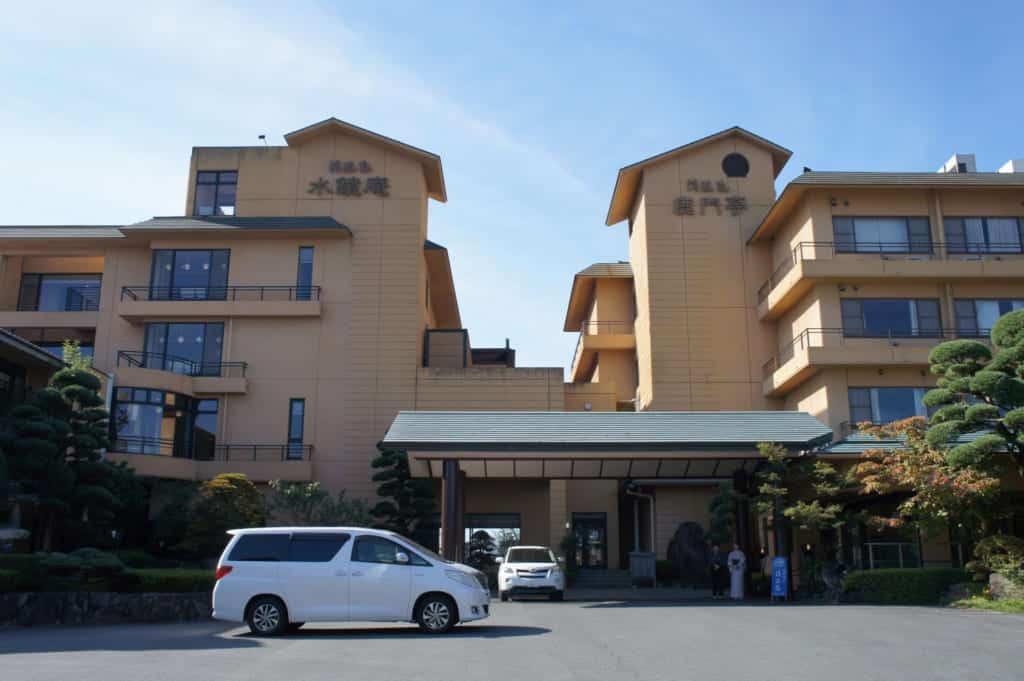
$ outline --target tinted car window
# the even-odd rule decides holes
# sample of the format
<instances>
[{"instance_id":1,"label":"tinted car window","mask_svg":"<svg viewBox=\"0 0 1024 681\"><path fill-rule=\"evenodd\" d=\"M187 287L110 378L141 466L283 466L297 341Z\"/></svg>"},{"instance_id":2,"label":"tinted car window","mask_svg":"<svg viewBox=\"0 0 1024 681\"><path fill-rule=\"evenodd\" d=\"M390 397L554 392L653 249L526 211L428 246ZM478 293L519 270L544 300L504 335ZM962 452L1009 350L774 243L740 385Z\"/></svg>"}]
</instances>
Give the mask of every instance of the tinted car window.
<instances>
[{"instance_id":1,"label":"tinted car window","mask_svg":"<svg viewBox=\"0 0 1024 681\"><path fill-rule=\"evenodd\" d=\"M268 561L275 562L287 560L289 549L289 535L285 533L279 534L259 533L241 535L227 559L231 561Z\"/></svg>"},{"instance_id":2,"label":"tinted car window","mask_svg":"<svg viewBox=\"0 0 1024 681\"><path fill-rule=\"evenodd\" d=\"M310 534L293 534L291 543L289 560L293 562L330 562L349 539L349 534L308 533Z\"/></svg>"},{"instance_id":3,"label":"tinted car window","mask_svg":"<svg viewBox=\"0 0 1024 681\"><path fill-rule=\"evenodd\" d=\"M359 562L380 563L393 564L397 563L396 556L398 552L405 553L409 558L409 564L420 566L430 566L430 563L415 553L389 540L380 537L370 536L362 536L357 538L353 548L351 560Z\"/></svg>"}]
</instances>

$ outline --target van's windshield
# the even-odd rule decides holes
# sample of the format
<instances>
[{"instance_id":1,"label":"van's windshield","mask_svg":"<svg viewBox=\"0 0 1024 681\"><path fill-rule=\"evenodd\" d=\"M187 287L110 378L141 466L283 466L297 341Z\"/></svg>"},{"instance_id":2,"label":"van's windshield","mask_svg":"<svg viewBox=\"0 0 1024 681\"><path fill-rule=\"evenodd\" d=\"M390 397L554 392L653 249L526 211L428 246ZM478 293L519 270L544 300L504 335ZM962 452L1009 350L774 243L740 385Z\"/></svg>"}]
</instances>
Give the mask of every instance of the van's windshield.
<instances>
[{"instance_id":1,"label":"van's windshield","mask_svg":"<svg viewBox=\"0 0 1024 681\"><path fill-rule=\"evenodd\" d=\"M451 563L433 551L404 536L401 536L401 541L408 545L408 547L413 549L422 555L434 561L445 563Z\"/></svg>"}]
</instances>

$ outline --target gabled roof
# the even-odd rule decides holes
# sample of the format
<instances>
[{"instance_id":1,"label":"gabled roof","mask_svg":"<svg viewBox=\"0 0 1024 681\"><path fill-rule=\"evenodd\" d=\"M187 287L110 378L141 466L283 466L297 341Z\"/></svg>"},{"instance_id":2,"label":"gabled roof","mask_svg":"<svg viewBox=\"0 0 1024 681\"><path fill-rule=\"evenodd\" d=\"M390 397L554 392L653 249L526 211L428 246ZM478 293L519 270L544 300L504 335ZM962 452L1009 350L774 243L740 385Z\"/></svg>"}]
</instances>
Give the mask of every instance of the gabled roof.
<instances>
[{"instance_id":1,"label":"gabled roof","mask_svg":"<svg viewBox=\"0 0 1024 681\"><path fill-rule=\"evenodd\" d=\"M0 239L91 239L120 238L124 237L117 226L109 225L40 225L32 226L10 225L0 225Z\"/></svg>"},{"instance_id":2,"label":"gabled roof","mask_svg":"<svg viewBox=\"0 0 1024 681\"><path fill-rule=\"evenodd\" d=\"M596 278L625 278L632 279L633 274L630 262L620 262L610 263L595 263L578 272L574 277L569 299L564 326L564 331L572 332L579 331L580 327L588 312L588 307L595 283Z\"/></svg>"},{"instance_id":3,"label":"gabled roof","mask_svg":"<svg viewBox=\"0 0 1024 681\"><path fill-rule=\"evenodd\" d=\"M776 411L722 412L500 412L478 411L450 412L417 412L403 411L396 416L383 440L384 445L398 449L425 450L454 450L470 448L477 450L569 449L575 448L592 450L641 449L703 450L748 449L763 441L776 442L792 449L808 449L827 443L833 434L830 429L808 413Z\"/></svg>"},{"instance_id":4,"label":"gabled roof","mask_svg":"<svg viewBox=\"0 0 1024 681\"><path fill-rule=\"evenodd\" d=\"M424 256L427 264L430 301L439 328L460 329L462 325L456 292L451 269L448 251L445 247L429 240L424 240Z\"/></svg>"},{"instance_id":5,"label":"gabled roof","mask_svg":"<svg viewBox=\"0 0 1024 681\"><path fill-rule=\"evenodd\" d=\"M1024 173L946 173L924 172L854 172L808 171L795 178L786 186L776 202L772 206L748 241L754 242L771 236L809 190L816 188L882 188L947 189L972 188L1024 190Z\"/></svg>"},{"instance_id":6,"label":"gabled roof","mask_svg":"<svg viewBox=\"0 0 1024 681\"><path fill-rule=\"evenodd\" d=\"M241 217L235 216L162 216L125 226L123 230L284 230L335 230L351 236L352 232L348 227L331 217L321 216L298 217L292 216Z\"/></svg>"},{"instance_id":7,"label":"gabled roof","mask_svg":"<svg viewBox=\"0 0 1024 681\"><path fill-rule=\"evenodd\" d=\"M0 328L0 357L28 366L41 366L55 371L64 367L63 361L34 344L7 330Z\"/></svg>"},{"instance_id":8,"label":"gabled roof","mask_svg":"<svg viewBox=\"0 0 1024 681\"><path fill-rule=\"evenodd\" d=\"M607 226L614 225L628 218L635 202L635 197L644 169L666 161L674 157L732 136L739 136L759 146L767 148L772 153L774 174L776 178L792 154L789 150L738 126L734 126L700 139L624 167L619 170L611 200L606 221Z\"/></svg>"},{"instance_id":9,"label":"gabled roof","mask_svg":"<svg viewBox=\"0 0 1024 681\"><path fill-rule=\"evenodd\" d=\"M300 144L321 134L331 131L339 131L386 147L420 162L423 166L429 196L440 202L446 202L447 198L441 160L438 155L341 120L334 116L285 134L284 138L289 146Z\"/></svg>"}]
</instances>

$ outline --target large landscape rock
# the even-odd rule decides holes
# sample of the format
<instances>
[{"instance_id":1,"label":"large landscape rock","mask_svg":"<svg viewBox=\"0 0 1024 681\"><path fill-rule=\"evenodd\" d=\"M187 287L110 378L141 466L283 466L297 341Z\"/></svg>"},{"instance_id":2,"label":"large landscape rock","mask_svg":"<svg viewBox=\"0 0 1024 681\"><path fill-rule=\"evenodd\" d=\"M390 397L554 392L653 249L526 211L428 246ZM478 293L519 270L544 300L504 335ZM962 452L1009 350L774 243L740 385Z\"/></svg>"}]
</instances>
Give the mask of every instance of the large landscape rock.
<instances>
[{"instance_id":1,"label":"large landscape rock","mask_svg":"<svg viewBox=\"0 0 1024 681\"><path fill-rule=\"evenodd\" d=\"M709 562L708 557L709 551L703 527L697 523L688 521L680 524L670 541L667 554L669 559L674 565L676 574L682 586L705 586L709 579L708 568Z\"/></svg>"},{"instance_id":2,"label":"large landscape rock","mask_svg":"<svg viewBox=\"0 0 1024 681\"><path fill-rule=\"evenodd\" d=\"M129 594L102 592L25 592L0 594L0 625L36 626L47 625L102 624L133 622L165 622L208 620L212 613L211 597L210 593L151 593Z\"/></svg>"},{"instance_id":3,"label":"large landscape rock","mask_svg":"<svg viewBox=\"0 0 1024 681\"><path fill-rule=\"evenodd\" d=\"M1016 583L998 573L992 573L989 578L989 586L991 597L995 600L1004 600L1008 599L1019 600L1024 600L1024 586Z\"/></svg>"}]
</instances>

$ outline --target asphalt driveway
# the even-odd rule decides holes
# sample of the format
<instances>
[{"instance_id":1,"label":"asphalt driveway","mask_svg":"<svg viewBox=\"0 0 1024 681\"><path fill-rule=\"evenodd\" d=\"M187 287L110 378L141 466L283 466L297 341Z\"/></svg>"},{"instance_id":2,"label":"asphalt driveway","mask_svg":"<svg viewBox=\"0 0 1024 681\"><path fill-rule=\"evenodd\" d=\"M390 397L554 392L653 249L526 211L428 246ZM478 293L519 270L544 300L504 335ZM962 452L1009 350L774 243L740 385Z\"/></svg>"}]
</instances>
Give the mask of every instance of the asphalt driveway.
<instances>
[{"instance_id":1,"label":"asphalt driveway","mask_svg":"<svg viewBox=\"0 0 1024 681\"><path fill-rule=\"evenodd\" d=\"M1021 678L1020 643L1024 638L1024 616L930 608L850 606L796 606L535 601L494 604L492 618L442 637L422 636L413 626L311 625L295 634L275 639L253 638L245 628L206 623L0 630L0 678L13 680L94 681L205 681L215 679L310 681L321 679L363 681L467 680L548 681L571 679L742 681L784 679L788 681L973 680Z\"/></svg>"}]
</instances>

